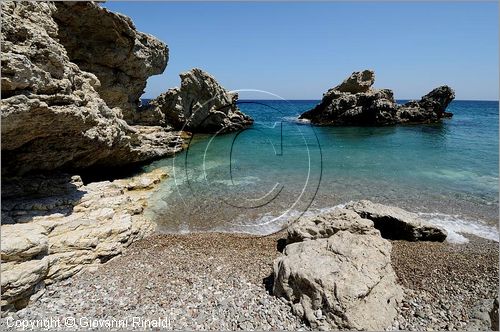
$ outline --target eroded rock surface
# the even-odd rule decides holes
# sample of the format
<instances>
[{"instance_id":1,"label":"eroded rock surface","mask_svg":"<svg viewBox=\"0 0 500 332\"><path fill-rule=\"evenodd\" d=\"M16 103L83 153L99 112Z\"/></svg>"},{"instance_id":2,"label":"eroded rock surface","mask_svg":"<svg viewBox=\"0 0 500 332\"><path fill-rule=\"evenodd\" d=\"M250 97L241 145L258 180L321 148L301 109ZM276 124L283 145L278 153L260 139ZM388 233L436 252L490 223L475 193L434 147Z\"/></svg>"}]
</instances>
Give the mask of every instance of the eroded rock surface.
<instances>
[{"instance_id":1,"label":"eroded rock surface","mask_svg":"<svg viewBox=\"0 0 500 332\"><path fill-rule=\"evenodd\" d=\"M380 204L365 200L353 202L346 205L346 209L350 209L358 214L363 218L373 220L375 228L379 230L384 238L395 240L420 241L437 241L441 242L445 240L447 236L447 232L442 228L431 224L420 218L417 214L406 211L400 208Z\"/></svg>"},{"instance_id":2,"label":"eroded rock surface","mask_svg":"<svg viewBox=\"0 0 500 332\"><path fill-rule=\"evenodd\" d=\"M403 288L398 284L396 276L391 264L391 255L392 245L387 239L418 241L426 240L443 241L446 237L446 233L443 229L430 225L414 214L398 208L364 201L352 202L342 208L338 207L315 216L304 217L288 226L284 256L277 258L274 262L274 277L273 294L288 300L294 313L306 320L313 329L328 330L344 329L363 330L382 330L390 328L397 313L398 306L403 297Z\"/></svg>"},{"instance_id":3,"label":"eroded rock surface","mask_svg":"<svg viewBox=\"0 0 500 332\"><path fill-rule=\"evenodd\" d=\"M16 182L20 193L25 186L27 196L2 199L1 253L2 263L2 289L1 306L5 309L26 307L32 294L42 291L45 285L71 276L83 269L106 261L122 252L129 244L154 232L155 225L143 214L148 198L166 176L160 169L128 179L111 181L95 182L84 186L79 176L46 177L40 178L39 184L43 197L31 196L30 187L21 181ZM54 183L56 190L51 190L50 183ZM3 220L10 220L12 224L4 224ZM32 186L37 182L32 178ZM67 180L66 186L61 185Z\"/></svg>"},{"instance_id":4,"label":"eroded rock surface","mask_svg":"<svg viewBox=\"0 0 500 332\"><path fill-rule=\"evenodd\" d=\"M155 99L138 115L145 119L146 123L158 121L179 130L186 130L195 132L222 133L239 130L249 126L253 123L252 119L240 111L236 104L238 97L237 93L231 93L226 90L209 74L197 68L180 74L181 84L179 88L170 89Z\"/></svg>"},{"instance_id":5,"label":"eroded rock surface","mask_svg":"<svg viewBox=\"0 0 500 332\"><path fill-rule=\"evenodd\" d=\"M396 276L391 265L391 244L377 234L354 234L347 231L339 231L330 237L309 241L293 243L286 246L283 256L275 260L274 267L275 278L273 291L275 295L289 300L294 313L307 320L313 329L327 330L338 329L371 330L383 330L390 326L397 313L396 308L403 295L401 287L396 283Z\"/></svg>"},{"instance_id":6,"label":"eroded rock surface","mask_svg":"<svg viewBox=\"0 0 500 332\"><path fill-rule=\"evenodd\" d=\"M112 167L139 162L174 154L182 149L179 134L161 126L146 128L130 126L122 119L122 109L110 108L97 92L103 87L99 79L93 74L83 70L71 60L66 49L59 40L64 29L61 8L81 8L86 13L90 11L100 17L114 17L115 23L131 33L132 26L128 19L108 12L92 3L65 4L42 2L2 2L2 47L1 58L2 74L1 83L2 100L1 105L2 175L23 174L32 170L77 169L93 166ZM147 36L137 33L138 43L131 46L131 60L122 62L124 66L130 66L130 71L136 69L142 75L157 71L163 66L159 46ZM81 52L89 51L94 58L108 58L115 54L95 54L96 49L81 48ZM84 38L79 38L78 42L90 43L92 33ZM70 24L77 24L83 17L74 17ZM132 36L123 36L124 40L130 41ZM59 24L53 18L59 15ZM139 64L144 58L143 69ZM105 34L104 29L98 36Z\"/></svg>"},{"instance_id":7,"label":"eroded rock surface","mask_svg":"<svg viewBox=\"0 0 500 332\"><path fill-rule=\"evenodd\" d=\"M341 208L337 208L332 211L309 217L303 217L289 226L287 230L288 233L287 242L290 243L329 237L340 231L347 231L356 234L370 234L379 235L379 231L375 229L372 221L367 219L362 218L356 213L354 211Z\"/></svg>"},{"instance_id":8,"label":"eroded rock surface","mask_svg":"<svg viewBox=\"0 0 500 332\"><path fill-rule=\"evenodd\" d=\"M369 69L359 72L355 72L341 84L329 90L323 95L323 99L316 107L302 114L299 118L310 120L312 124L325 125L388 125L410 123L422 123L435 122L447 117L451 118L452 114L445 111L449 104L455 97L454 91L449 86L442 86L433 90L418 101L411 101L402 105L396 103L392 91L388 89L376 89L372 88L375 78L375 73Z\"/></svg>"},{"instance_id":9,"label":"eroded rock surface","mask_svg":"<svg viewBox=\"0 0 500 332\"><path fill-rule=\"evenodd\" d=\"M147 78L152 75L161 74L166 67L168 60L168 49L166 45L152 36L138 31L129 17L109 11L92 2L55 2L56 8L53 16L59 28L57 34L59 41L67 51L70 61L78 65L80 69L95 74L100 82L100 86L95 89L110 108L118 107L122 110L125 120L130 120L140 103L139 97L143 94Z\"/></svg>"},{"instance_id":10,"label":"eroded rock surface","mask_svg":"<svg viewBox=\"0 0 500 332\"><path fill-rule=\"evenodd\" d=\"M375 80L375 75L373 71L369 70L365 70L360 72L354 72L346 79L340 84L333 89L342 92L353 93L357 93L366 92L370 90Z\"/></svg>"}]
</instances>

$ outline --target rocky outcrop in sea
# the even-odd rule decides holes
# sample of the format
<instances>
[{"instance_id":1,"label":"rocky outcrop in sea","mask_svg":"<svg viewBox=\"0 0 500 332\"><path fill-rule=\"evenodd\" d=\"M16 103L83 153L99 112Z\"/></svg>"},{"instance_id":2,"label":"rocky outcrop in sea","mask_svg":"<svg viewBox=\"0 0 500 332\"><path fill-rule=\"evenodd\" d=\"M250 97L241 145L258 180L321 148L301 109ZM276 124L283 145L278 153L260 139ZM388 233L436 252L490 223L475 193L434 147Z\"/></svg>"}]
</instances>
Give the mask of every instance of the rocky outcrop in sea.
<instances>
[{"instance_id":1,"label":"rocky outcrop in sea","mask_svg":"<svg viewBox=\"0 0 500 332\"><path fill-rule=\"evenodd\" d=\"M375 81L375 73L369 69L359 72L355 72L339 85L329 90L324 94L321 102L314 108L302 114L299 119L306 119L317 125L385 125L404 124L425 123L436 122L453 115L445 110L455 96L454 90L447 86L441 86L433 90L418 101L411 101L402 105L396 103L392 90L386 89L377 89L371 88Z\"/></svg>"},{"instance_id":2,"label":"rocky outcrop in sea","mask_svg":"<svg viewBox=\"0 0 500 332\"><path fill-rule=\"evenodd\" d=\"M138 113L140 117L147 119L146 123L156 122L159 118L161 123L166 123L179 130L186 130L195 132L222 133L239 130L251 125L253 121L250 117L242 113L237 106L238 94L229 92L225 89L209 74L197 68L180 74L181 82L180 87L170 89L152 101Z\"/></svg>"}]
</instances>

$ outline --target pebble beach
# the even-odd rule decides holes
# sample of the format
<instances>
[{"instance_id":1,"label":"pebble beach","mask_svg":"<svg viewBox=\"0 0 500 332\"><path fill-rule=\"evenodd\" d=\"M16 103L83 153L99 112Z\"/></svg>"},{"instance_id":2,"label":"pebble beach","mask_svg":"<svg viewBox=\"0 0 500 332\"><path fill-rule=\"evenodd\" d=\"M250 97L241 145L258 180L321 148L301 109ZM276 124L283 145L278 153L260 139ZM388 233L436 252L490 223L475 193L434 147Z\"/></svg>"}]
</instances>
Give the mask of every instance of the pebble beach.
<instances>
[{"instance_id":1,"label":"pebble beach","mask_svg":"<svg viewBox=\"0 0 500 332\"><path fill-rule=\"evenodd\" d=\"M309 330L308 325L294 315L286 302L270 294L273 260L280 255L280 240L287 236L284 231L269 236L259 237L238 234L206 233L183 235L156 235L132 244L124 254L61 282L50 285L35 303L2 319L3 328L13 319L22 320L73 317L83 324L98 324L103 321L148 317L152 319L167 319L170 329L207 330ZM400 305L397 319L387 329L420 330L462 330L476 327L473 317L474 308L481 299L494 298L498 292L498 243L470 236L468 244L451 244L447 243L392 241L392 265L405 290L405 298ZM76 324L72 329L85 328Z\"/></svg>"}]
</instances>

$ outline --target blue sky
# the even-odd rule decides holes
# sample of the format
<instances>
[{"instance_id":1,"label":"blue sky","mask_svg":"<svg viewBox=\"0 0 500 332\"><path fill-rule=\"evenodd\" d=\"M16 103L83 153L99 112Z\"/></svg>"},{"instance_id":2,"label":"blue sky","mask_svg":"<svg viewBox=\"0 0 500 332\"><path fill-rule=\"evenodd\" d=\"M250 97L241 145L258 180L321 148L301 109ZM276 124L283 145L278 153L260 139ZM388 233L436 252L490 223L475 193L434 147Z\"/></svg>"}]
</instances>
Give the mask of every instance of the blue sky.
<instances>
[{"instance_id":1,"label":"blue sky","mask_svg":"<svg viewBox=\"0 0 500 332\"><path fill-rule=\"evenodd\" d=\"M319 99L326 90L340 82L353 71L372 68L376 73L375 87L394 89L396 99L418 98L438 85L447 84L456 89L457 99L497 100L499 88L498 3L428 3L395 3L391 2L369 3L360 2L298 3L232 3L216 2L212 3L132 2L106 2L103 6L131 17L139 30L153 35L169 45L170 58L166 71L161 75L150 77L144 98L155 97L168 88L180 85L179 73L197 67L207 70L227 89L256 89L268 91L287 99ZM269 99L267 95L256 93L241 93L241 98Z\"/></svg>"}]
</instances>

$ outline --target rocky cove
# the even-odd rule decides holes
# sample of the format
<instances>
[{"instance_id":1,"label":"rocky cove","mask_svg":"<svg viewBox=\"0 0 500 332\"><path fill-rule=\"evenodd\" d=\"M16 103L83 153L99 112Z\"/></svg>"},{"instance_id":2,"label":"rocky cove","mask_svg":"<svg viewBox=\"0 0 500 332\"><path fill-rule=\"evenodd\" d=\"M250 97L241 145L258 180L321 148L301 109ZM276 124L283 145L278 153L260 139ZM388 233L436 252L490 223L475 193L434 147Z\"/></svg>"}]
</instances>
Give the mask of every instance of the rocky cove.
<instances>
[{"instance_id":1,"label":"rocky cove","mask_svg":"<svg viewBox=\"0 0 500 332\"><path fill-rule=\"evenodd\" d=\"M168 316L177 329L354 329L359 330L406 329L498 329L498 250L496 242L473 238L470 244L455 247L444 242L446 231L403 209L361 200L323 214L301 219L281 232L264 237L219 233L176 235L155 234L155 224L146 212L150 197L170 175L159 169L131 176L109 176L181 152L193 133L229 133L252 126L253 120L237 108L238 95L227 91L209 74L198 68L180 74L180 86L166 91L146 105L139 103L148 77L164 72L169 58L169 48L155 37L139 32L128 17L111 12L92 2L18 3L5 1L2 5L2 213L1 237L3 326L8 326L8 319L35 319L47 316L75 315L95 317L118 317L130 315ZM317 125L388 125L439 121L451 115L444 111L455 95L449 87L439 87L418 101L397 105L390 90L373 90L374 72L357 72L324 95L321 104L301 116ZM105 174L97 182L89 174ZM450 257L461 265L446 264Z\"/></svg>"}]
</instances>

